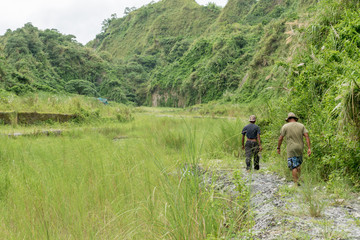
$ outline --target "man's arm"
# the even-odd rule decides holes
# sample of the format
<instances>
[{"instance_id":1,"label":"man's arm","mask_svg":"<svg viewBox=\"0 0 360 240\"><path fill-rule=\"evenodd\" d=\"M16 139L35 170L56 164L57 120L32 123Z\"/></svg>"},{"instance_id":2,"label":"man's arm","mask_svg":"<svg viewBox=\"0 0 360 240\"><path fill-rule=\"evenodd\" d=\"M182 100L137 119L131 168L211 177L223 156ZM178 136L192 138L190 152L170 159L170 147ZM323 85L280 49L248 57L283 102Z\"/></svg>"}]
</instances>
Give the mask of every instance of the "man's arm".
<instances>
[{"instance_id":1,"label":"man's arm","mask_svg":"<svg viewBox=\"0 0 360 240\"><path fill-rule=\"evenodd\" d=\"M280 150L284 136L280 136L278 140L278 144L277 151L279 155L281 152Z\"/></svg>"},{"instance_id":2,"label":"man's arm","mask_svg":"<svg viewBox=\"0 0 360 240\"><path fill-rule=\"evenodd\" d=\"M242 134L242 147L243 151L245 148L244 144L245 140L245 136L246 135Z\"/></svg>"},{"instance_id":3,"label":"man's arm","mask_svg":"<svg viewBox=\"0 0 360 240\"><path fill-rule=\"evenodd\" d=\"M309 135L308 133L304 133L304 135L306 139L306 141L308 148L307 153L309 157L311 154L311 145Z\"/></svg>"},{"instance_id":4,"label":"man's arm","mask_svg":"<svg viewBox=\"0 0 360 240\"><path fill-rule=\"evenodd\" d=\"M259 150L262 151L262 147L261 142L260 134L257 135L257 139L259 146Z\"/></svg>"}]
</instances>

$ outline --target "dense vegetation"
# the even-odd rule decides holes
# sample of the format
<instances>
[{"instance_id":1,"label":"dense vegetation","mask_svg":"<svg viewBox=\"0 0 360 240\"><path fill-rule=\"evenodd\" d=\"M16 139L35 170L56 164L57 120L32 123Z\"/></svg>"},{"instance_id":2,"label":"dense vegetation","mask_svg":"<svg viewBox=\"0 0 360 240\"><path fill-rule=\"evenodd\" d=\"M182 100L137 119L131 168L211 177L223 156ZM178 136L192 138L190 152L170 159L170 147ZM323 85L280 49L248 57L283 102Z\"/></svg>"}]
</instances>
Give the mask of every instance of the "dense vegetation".
<instances>
[{"instance_id":1,"label":"dense vegetation","mask_svg":"<svg viewBox=\"0 0 360 240\"><path fill-rule=\"evenodd\" d=\"M106 52L98 54L91 49L83 46L75 41L73 35L63 35L54 29L42 31L28 23L23 28L13 31L9 30L5 35L0 38L0 85L2 89L21 95L30 92L44 91L49 92L67 92L96 97L101 96L105 96L111 100L124 103L136 103L135 94L135 85L126 81L130 74L140 68L135 64L124 65L113 62ZM141 69L138 74L141 76Z\"/></svg>"},{"instance_id":2,"label":"dense vegetation","mask_svg":"<svg viewBox=\"0 0 360 240\"><path fill-rule=\"evenodd\" d=\"M310 3L294 1L248 1L230 0L224 10L211 3L206 6L199 6L192 0L164 1L147 5L140 9L130 12L126 17L119 19L113 17L107 20L102 33L97 36L95 40L87 44L101 51L105 50L112 53L117 58L128 60L132 55L147 60L147 79L145 92L147 97L145 104L160 106L187 106L199 103L204 103L221 98L225 95L236 95L239 101L248 101L254 99L268 84L269 78L263 81L268 75L277 58L284 55L288 47L284 44L286 37L285 33L287 21L292 21L298 18L298 11L303 11ZM237 93L238 89L245 89Z\"/></svg>"},{"instance_id":3,"label":"dense vegetation","mask_svg":"<svg viewBox=\"0 0 360 240\"><path fill-rule=\"evenodd\" d=\"M288 71L286 82L289 93L282 101L286 104L285 108L297 112L302 119L307 122L312 130L314 151L312 164L323 179L330 180L341 177L348 176L350 181L359 185L360 167L360 146L359 141L360 126L359 122L360 116L359 60L360 48L360 16L358 10L360 6L358 1L332 1L328 0L320 2L316 8L310 25L299 29L300 35L298 39L299 46L306 44L306 48L296 56L291 63L281 63Z\"/></svg>"}]
</instances>

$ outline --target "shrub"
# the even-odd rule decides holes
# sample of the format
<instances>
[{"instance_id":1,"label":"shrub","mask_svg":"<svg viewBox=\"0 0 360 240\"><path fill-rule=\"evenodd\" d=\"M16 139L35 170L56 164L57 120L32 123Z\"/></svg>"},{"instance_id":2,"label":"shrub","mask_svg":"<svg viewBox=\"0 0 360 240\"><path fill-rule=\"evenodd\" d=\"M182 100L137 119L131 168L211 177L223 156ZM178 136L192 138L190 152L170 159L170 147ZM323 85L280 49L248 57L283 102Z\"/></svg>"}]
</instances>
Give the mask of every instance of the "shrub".
<instances>
[{"instance_id":1,"label":"shrub","mask_svg":"<svg viewBox=\"0 0 360 240\"><path fill-rule=\"evenodd\" d=\"M125 107L121 108L118 108L116 111L116 117L119 122L128 122L133 120L134 118L132 114L132 112L129 108Z\"/></svg>"}]
</instances>

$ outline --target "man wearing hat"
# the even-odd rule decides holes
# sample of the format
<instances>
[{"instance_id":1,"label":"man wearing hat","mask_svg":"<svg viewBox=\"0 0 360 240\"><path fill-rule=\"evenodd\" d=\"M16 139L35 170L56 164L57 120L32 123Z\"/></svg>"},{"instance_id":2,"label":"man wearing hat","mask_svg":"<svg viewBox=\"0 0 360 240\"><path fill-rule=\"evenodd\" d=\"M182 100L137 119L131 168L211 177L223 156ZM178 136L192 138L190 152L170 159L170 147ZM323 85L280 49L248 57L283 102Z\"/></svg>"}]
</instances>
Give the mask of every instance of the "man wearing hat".
<instances>
[{"instance_id":1,"label":"man wearing hat","mask_svg":"<svg viewBox=\"0 0 360 240\"><path fill-rule=\"evenodd\" d=\"M287 123L281 128L280 135L278 142L277 152L280 154L280 148L284 137L286 137L287 143L287 150L288 166L292 173L293 179L295 184L299 186L298 180L301 172L301 168L303 152L304 146L303 137L305 137L308 148L307 153L309 157L311 154L310 139L307 130L304 125L298 122L298 118L294 113L290 112L285 120Z\"/></svg>"},{"instance_id":2,"label":"man wearing hat","mask_svg":"<svg viewBox=\"0 0 360 240\"><path fill-rule=\"evenodd\" d=\"M251 115L249 119L250 124L247 125L243 128L242 133L242 149L245 149L246 161L246 169L249 171L251 167L251 159L253 155L254 157L254 168L255 170L259 170L259 158L258 154L262 149L261 145L260 132L260 127L255 124L256 120L256 116L255 115ZM245 138L245 134L247 139L247 140L245 145L244 146Z\"/></svg>"}]
</instances>

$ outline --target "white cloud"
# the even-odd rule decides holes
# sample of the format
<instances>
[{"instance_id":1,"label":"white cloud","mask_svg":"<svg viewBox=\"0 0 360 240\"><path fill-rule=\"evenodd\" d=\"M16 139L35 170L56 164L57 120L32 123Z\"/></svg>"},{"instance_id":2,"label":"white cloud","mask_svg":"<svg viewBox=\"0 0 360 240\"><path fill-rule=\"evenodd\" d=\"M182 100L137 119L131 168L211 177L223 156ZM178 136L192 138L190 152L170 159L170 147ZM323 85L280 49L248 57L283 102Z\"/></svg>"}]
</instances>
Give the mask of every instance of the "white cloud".
<instances>
[{"instance_id":1,"label":"white cloud","mask_svg":"<svg viewBox=\"0 0 360 240\"><path fill-rule=\"evenodd\" d=\"M151 0L63 0L12 0L10 1L5 1L1 4L0 11L0 35L3 35L7 29L14 30L21 27L26 23L30 22L36 27L42 29L53 28L64 34L70 34L75 35L78 41L84 44L93 39L100 32L102 21L115 13L121 18L126 7L134 7L138 8L151 2ZM205 5L209 2L213 2L221 6L225 6L227 0L195 0L200 4Z\"/></svg>"}]
</instances>

